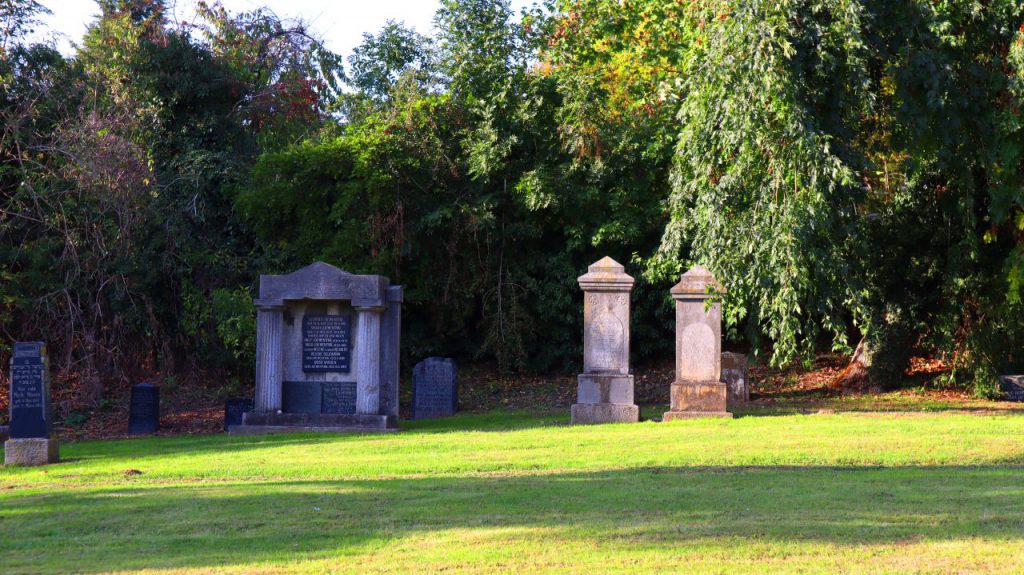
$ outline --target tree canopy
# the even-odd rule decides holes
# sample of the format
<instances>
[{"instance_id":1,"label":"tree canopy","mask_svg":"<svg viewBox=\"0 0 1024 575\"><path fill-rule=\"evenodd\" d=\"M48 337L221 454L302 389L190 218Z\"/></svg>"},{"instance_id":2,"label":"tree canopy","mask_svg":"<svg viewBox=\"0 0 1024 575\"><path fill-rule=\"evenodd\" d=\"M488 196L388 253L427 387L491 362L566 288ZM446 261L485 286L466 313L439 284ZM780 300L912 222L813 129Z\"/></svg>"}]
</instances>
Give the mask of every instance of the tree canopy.
<instances>
[{"instance_id":1,"label":"tree canopy","mask_svg":"<svg viewBox=\"0 0 1024 575\"><path fill-rule=\"evenodd\" d=\"M994 374L1021 366L1024 208L1021 107L1024 96L1024 8L1010 0L983 3L912 0L556 0L516 15L506 0L444 0L436 17L437 37L423 36L395 21L367 34L347 60L330 52L306 24L281 19L265 8L235 15L217 4L200 4L196 23L170 22L162 0L105 0L80 47L71 56L25 39L44 8L34 0L12 0L0 6L0 328L8 339L50 340L64 378L86 382L75 401L99 402L107 386L147 373L202 373L238 387L251 378L254 331L252 295L259 273L285 272L320 259L354 272L382 273L407 286L405 359L438 353L523 371L574 370L580 358L581 297L575 281L589 263L609 254L640 278L634 294L634 354L639 361L672 355L672 316L668 288L679 271L699 262L722 281L729 340L777 366L803 360L824 349L859 351L850 377L883 386L897 382L913 352L943 356L953 367L948 382L995 394Z\"/></svg>"}]
</instances>

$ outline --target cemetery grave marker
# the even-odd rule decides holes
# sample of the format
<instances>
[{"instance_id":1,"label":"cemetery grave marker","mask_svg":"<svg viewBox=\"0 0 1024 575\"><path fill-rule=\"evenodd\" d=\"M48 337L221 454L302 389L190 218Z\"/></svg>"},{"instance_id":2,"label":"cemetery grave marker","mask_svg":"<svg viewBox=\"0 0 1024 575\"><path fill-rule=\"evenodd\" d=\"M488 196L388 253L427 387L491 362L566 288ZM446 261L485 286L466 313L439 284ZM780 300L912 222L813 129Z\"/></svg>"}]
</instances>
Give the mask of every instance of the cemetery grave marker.
<instances>
[{"instance_id":1,"label":"cemetery grave marker","mask_svg":"<svg viewBox=\"0 0 1024 575\"><path fill-rule=\"evenodd\" d=\"M422 419L452 416L458 409L458 397L457 370L454 360L449 358L431 357L419 363L413 369L413 419Z\"/></svg>"},{"instance_id":2,"label":"cemetery grave marker","mask_svg":"<svg viewBox=\"0 0 1024 575\"><path fill-rule=\"evenodd\" d=\"M708 290L713 287L718 294L724 291L709 271L699 265L682 275L680 282L672 288L671 294L676 303L676 378L670 389L670 409L663 417L663 421L699 417L733 417L727 410L727 385L721 381L721 304L717 300L707 309L707 300L715 296Z\"/></svg>"},{"instance_id":3,"label":"cemetery grave marker","mask_svg":"<svg viewBox=\"0 0 1024 575\"><path fill-rule=\"evenodd\" d=\"M571 406L571 420L573 424L585 424L639 421L639 407L634 404L634 378L629 369L630 329L630 294L635 280L624 272L624 267L608 256L588 267L588 272L577 280L584 293L584 373L578 375L577 403Z\"/></svg>"},{"instance_id":4,"label":"cemetery grave marker","mask_svg":"<svg viewBox=\"0 0 1024 575\"><path fill-rule=\"evenodd\" d=\"M10 364L10 409L9 438L5 443L5 464L15 464L33 466L56 462L59 458L59 444L52 436L52 410L49 365L44 342L19 342L14 344Z\"/></svg>"},{"instance_id":5,"label":"cemetery grave marker","mask_svg":"<svg viewBox=\"0 0 1024 575\"><path fill-rule=\"evenodd\" d=\"M260 276L259 298L254 301L257 311L256 389L253 408L242 415L242 424L230 426L231 434L268 433L286 431L391 431L397 429L400 324L403 290L401 286L392 286L386 277L374 275L353 275L321 261L289 274Z\"/></svg>"},{"instance_id":6,"label":"cemetery grave marker","mask_svg":"<svg viewBox=\"0 0 1024 575\"><path fill-rule=\"evenodd\" d=\"M159 395L159 386L151 383L132 385L130 401L128 434L153 434L159 429L160 400Z\"/></svg>"}]
</instances>

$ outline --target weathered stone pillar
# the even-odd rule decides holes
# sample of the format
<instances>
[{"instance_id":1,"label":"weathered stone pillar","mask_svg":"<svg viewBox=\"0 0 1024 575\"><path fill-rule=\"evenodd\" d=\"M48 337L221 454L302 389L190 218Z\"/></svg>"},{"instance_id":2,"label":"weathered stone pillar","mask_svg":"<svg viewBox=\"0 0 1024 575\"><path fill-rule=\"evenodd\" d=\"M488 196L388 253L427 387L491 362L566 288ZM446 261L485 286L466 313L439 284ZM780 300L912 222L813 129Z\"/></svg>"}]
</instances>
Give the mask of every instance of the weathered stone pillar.
<instances>
[{"instance_id":1,"label":"weathered stone pillar","mask_svg":"<svg viewBox=\"0 0 1024 575\"><path fill-rule=\"evenodd\" d=\"M358 314L356 339L357 343L356 378L357 383L356 400L356 414L378 415L380 408L380 395L381 373L380 359L381 355L381 317L384 307L356 307Z\"/></svg>"},{"instance_id":2,"label":"weathered stone pillar","mask_svg":"<svg viewBox=\"0 0 1024 575\"><path fill-rule=\"evenodd\" d=\"M584 372L578 376L578 397L571 409L572 424L623 422L638 422L640 409L634 403L634 378L629 373L630 315L629 298L634 282L632 277L624 273L624 267L608 256L588 267L588 273L578 279L580 286L584 291Z\"/></svg>"},{"instance_id":3,"label":"weathered stone pillar","mask_svg":"<svg viewBox=\"0 0 1024 575\"><path fill-rule=\"evenodd\" d=\"M275 413L280 411L282 407L283 363L282 347L284 306L280 304L270 304L257 300L257 334L255 402L254 411L262 413Z\"/></svg>"},{"instance_id":4,"label":"weathered stone pillar","mask_svg":"<svg viewBox=\"0 0 1024 575\"><path fill-rule=\"evenodd\" d=\"M670 389L671 409L664 416L664 421L698 417L733 417L727 410L727 386L721 379L721 309L719 301L715 301L710 308L706 309L707 300L714 297L709 288L720 294L725 292L709 271L702 267L697 266L682 275L680 283L672 288L671 293L676 305L676 378Z\"/></svg>"}]
</instances>

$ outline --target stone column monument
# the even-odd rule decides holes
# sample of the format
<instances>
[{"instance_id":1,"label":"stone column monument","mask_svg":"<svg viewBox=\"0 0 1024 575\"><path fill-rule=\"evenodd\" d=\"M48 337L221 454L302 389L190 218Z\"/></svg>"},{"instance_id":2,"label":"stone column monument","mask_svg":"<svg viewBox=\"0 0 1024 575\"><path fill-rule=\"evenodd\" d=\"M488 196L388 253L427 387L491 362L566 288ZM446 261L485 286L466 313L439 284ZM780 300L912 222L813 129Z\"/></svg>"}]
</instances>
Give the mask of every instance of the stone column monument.
<instances>
[{"instance_id":1,"label":"stone column monument","mask_svg":"<svg viewBox=\"0 0 1024 575\"><path fill-rule=\"evenodd\" d=\"M716 301L706 310L707 300L715 296L708 289L713 288L718 293L724 293L723 289L707 269L697 266L682 275L680 282L670 290L676 305L676 378L670 389L671 408L664 416L663 421L700 417L733 417L727 410L727 385L721 381L721 304Z\"/></svg>"},{"instance_id":2,"label":"stone column monument","mask_svg":"<svg viewBox=\"0 0 1024 575\"><path fill-rule=\"evenodd\" d=\"M5 464L34 466L57 462L59 458L59 445L57 440L52 438L52 411L49 366L45 344L41 342L20 342L14 344L10 365L10 438L4 443Z\"/></svg>"},{"instance_id":3,"label":"stone column monument","mask_svg":"<svg viewBox=\"0 0 1024 575\"><path fill-rule=\"evenodd\" d=\"M578 279L580 287L584 290L584 372L578 376L578 397L571 409L572 424L584 424L622 422L638 422L640 409L634 403L634 379L629 370L630 314L629 298L634 282L632 277L624 273L624 267L608 256L588 267L588 273Z\"/></svg>"},{"instance_id":4,"label":"stone column monument","mask_svg":"<svg viewBox=\"0 0 1024 575\"><path fill-rule=\"evenodd\" d=\"M256 377L253 409L241 414L242 424L229 427L232 434L274 433L284 431L393 431L397 429L401 306L404 289L377 275L355 275L321 261L285 275L261 275L259 297L254 302L257 310Z\"/></svg>"}]
</instances>

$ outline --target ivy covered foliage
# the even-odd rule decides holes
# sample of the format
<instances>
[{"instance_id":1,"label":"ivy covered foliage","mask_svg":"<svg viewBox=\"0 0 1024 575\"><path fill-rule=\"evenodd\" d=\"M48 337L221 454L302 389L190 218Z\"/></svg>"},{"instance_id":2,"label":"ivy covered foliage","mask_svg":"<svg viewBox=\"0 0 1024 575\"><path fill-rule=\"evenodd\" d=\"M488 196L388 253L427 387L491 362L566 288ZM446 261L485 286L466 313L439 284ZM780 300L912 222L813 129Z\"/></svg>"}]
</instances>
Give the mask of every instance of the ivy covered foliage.
<instances>
[{"instance_id":1,"label":"ivy covered foliage","mask_svg":"<svg viewBox=\"0 0 1024 575\"><path fill-rule=\"evenodd\" d=\"M200 4L198 20L185 26L169 20L162 0L101 0L101 16L70 57L26 39L43 8L32 0L0 4L0 327L6 338L49 340L63 378L84 381L80 402L98 402L108 385L152 373L209 373L214 379L251 380L254 325L251 301L259 273L283 273L319 259L357 273L382 273L407 287L403 344L406 364L432 353L494 364L505 370L574 370L580 358L581 295L575 281L589 263L609 254L639 279L633 298L633 361L671 357L673 325L667 291L680 271L699 262L722 279L730 342L781 365L826 349L851 351L856 343L872 384L898 382L911 352L940 355L954 366L949 381L992 394L995 373L1023 367L1024 210L1021 105L1024 94L1024 8L1012 0L977 2L917 0L554 0L516 15L506 0L443 0L436 17L437 35L429 38L396 22L368 33L347 61L332 53L301 23L281 20L265 8L233 15L218 4Z\"/></svg>"}]
</instances>

